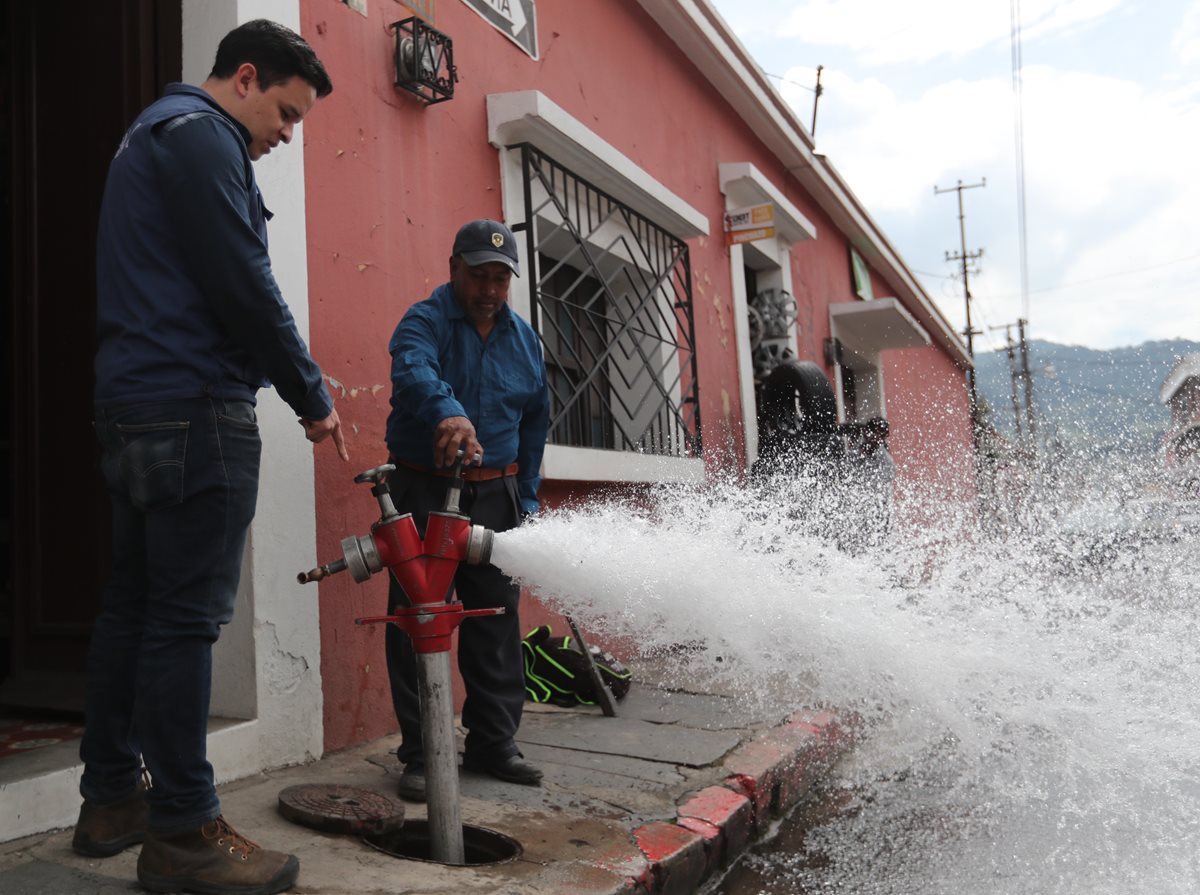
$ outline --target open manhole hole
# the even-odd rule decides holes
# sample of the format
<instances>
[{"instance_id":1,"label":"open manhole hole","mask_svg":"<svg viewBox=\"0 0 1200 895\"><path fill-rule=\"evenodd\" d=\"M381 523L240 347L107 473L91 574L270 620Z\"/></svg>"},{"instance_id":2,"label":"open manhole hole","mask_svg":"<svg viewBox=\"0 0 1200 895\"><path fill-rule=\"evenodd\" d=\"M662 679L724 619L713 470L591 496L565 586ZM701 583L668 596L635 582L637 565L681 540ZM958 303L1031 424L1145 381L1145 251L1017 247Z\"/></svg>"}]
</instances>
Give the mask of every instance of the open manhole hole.
<instances>
[{"instance_id":1,"label":"open manhole hole","mask_svg":"<svg viewBox=\"0 0 1200 895\"><path fill-rule=\"evenodd\" d=\"M464 865L469 866L506 863L517 859L524 852L521 844L511 837L490 829L463 824ZM431 856L431 839L428 821L421 819L413 819L406 822L401 830L387 833L366 835L363 840L373 848L395 857L437 863Z\"/></svg>"}]
</instances>

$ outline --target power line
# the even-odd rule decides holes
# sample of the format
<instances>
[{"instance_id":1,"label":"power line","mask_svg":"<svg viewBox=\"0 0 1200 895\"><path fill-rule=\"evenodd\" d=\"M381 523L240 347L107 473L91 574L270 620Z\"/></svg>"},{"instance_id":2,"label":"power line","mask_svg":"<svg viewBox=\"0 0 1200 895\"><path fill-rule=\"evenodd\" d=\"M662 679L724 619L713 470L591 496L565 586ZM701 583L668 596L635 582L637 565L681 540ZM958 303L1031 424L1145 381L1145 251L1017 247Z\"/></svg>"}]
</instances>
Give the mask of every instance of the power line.
<instances>
[{"instance_id":1,"label":"power line","mask_svg":"<svg viewBox=\"0 0 1200 895\"><path fill-rule=\"evenodd\" d=\"M773 78L785 83L791 84L813 93L821 92L818 89L784 77L776 74L765 72L762 73L768 77Z\"/></svg>"},{"instance_id":2,"label":"power line","mask_svg":"<svg viewBox=\"0 0 1200 895\"><path fill-rule=\"evenodd\" d=\"M1200 253L1144 267L1109 273L1088 279L1028 290L1033 293L1042 293L1077 287L1116 278L1155 270L1170 266L1200 259ZM948 279L952 278L957 275L947 274L941 275ZM1014 295L1003 295L996 298L1010 298Z\"/></svg>"},{"instance_id":3,"label":"power line","mask_svg":"<svg viewBox=\"0 0 1200 895\"><path fill-rule=\"evenodd\" d=\"M1093 278L1050 286L1034 288L1027 290L1032 293L1040 293L1065 289L1129 275L1146 272L1170 266L1200 259L1200 254L1195 254L1144 267L1107 273ZM935 279L954 280L960 277L959 272L949 273L936 273L910 268L916 274ZM1017 297L1017 294L1003 294L992 298L1008 298Z\"/></svg>"},{"instance_id":4,"label":"power line","mask_svg":"<svg viewBox=\"0 0 1200 895\"><path fill-rule=\"evenodd\" d=\"M1019 254L1019 269L1022 305L1022 319L1027 321L1029 317L1029 299L1026 198L1023 129L1023 105L1020 0L1010 0L1011 27L1012 83L1014 103L1014 129Z\"/></svg>"}]
</instances>

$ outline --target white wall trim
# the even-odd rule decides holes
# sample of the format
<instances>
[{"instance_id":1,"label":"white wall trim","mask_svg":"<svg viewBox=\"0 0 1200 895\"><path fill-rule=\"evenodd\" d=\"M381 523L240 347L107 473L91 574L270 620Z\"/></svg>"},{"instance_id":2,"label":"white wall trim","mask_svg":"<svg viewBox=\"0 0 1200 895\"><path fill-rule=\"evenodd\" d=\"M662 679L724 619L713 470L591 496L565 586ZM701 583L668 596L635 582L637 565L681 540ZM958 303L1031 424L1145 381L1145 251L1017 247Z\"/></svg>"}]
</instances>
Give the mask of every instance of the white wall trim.
<instances>
[{"instance_id":1,"label":"white wall trim","mask_svg":"<svg viewBox=\"0 0 1200 895\"><path fill-rule=\"evenodd\" d=\"M751 162L719 164L718 175L727 211L754 204L769 202L775 205L777 235L751 244L775 267L772 273L782 291L794 296L790 247L797 242L816 238L816 227ZM746 294L744 269L746 265L745 247L733 244L730 248L730 270L740 394L747 469L752 466L758 455L757 407L754 386L753 348L750 344L748 311L750 296ZM794 320L789 327L791 346L794 351L798 344L799 326Z\"/></svg>"},{"instance_id":2,"label":"white wall trim","mask_svg":"<svg viewBox=\"0 0 1200 895\"><path fill-rule=\"evenodd\" d=\"M597 482L702 483L706 478L703 458L685 458L596 449L551 445L546 446L542 469L544 479Z\"/></svg>"},{"instance_id":3,"label":"white wall trim","mask_svg":"<svg viewBox=\"0 0 1200 895\"><path fill-rule=\"evenodd\" d=\"M709 234L710 226L706 216L676 195L650 174L539 91L529 90L488 95L487 100L489 142L502 151L508 146L524 142L532 143L555 159L609 194L682 239Z\"/></svg>"},{"instance_id":4,"label":"white wall trim","mask_svg":"<svg viewBox=\"0 0 1200 895\"><path fill-rule=\"evenodd\" d=\"M733 301L734 332L745 451L745 464L748 469L758 456L757 408L754 385L753 352L750 342L748 307L749 303L743 271L744 261L744 250L741 244L730 246L731 293Z\"/></svg>"},{"instance_id":5,"label":"white wall trim","mask_svg":"<svg viewBox=\"0 0 1200 895\"><path fill-rule=\"evenodd\" d=\"M209 753L218 779L223 781L321 756L323 749L323 708L317 592L295 583L295 572L314 563L316 546L314 450L304 438L291 410L272 388L259 393L258 412L263 447L258 508L250 530L234 621L224 631L214 654L213 715L244 719L246 723L223 727L209 734ZM303 125L299 125L290 145L256 163L255 171L266 205L276 214L268 228L272 268L302 336L308 339L309 309ZM198 85L208 76L219 39L240 23L263 17L300 31L300 0L183 0L183 69L186 82ZM330 13L353 15L348 7L338 7ZM320 101L310 114L321 115Z\"/></svg>"}]
</instances>

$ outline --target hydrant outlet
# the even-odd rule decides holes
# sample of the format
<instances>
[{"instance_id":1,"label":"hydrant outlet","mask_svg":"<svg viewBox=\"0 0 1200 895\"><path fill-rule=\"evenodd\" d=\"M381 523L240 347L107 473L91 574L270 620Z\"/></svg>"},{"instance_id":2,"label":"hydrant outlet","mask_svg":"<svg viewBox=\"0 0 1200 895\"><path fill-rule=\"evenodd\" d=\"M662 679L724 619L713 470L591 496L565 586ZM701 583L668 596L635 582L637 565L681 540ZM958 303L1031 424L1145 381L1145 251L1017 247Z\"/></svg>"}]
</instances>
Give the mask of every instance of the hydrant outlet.
<instances>
[{"instance_id":1,"label":"hydrant outlet","mask_svg":"<svg viewBox=\"0 0 1200 895\"><path fill-rule=\"evenodd\" d=\"M480 565L487 564L490 560L494 537L494 532L480 525L471 525L467 540L465 561L471 565Z\"/></svg>"},{"instance_id":2,"label":"hydrant outlet","mask_svg":"<svg viewBox=\"0 0 1200 895\"><path fill-rule=\"evenodd\" d=\"M367 581L372 575L384 568L372 536L351 536L344 539L341 544L346 565L354 580L359 583Z\"/></svg>"}]
</instances>

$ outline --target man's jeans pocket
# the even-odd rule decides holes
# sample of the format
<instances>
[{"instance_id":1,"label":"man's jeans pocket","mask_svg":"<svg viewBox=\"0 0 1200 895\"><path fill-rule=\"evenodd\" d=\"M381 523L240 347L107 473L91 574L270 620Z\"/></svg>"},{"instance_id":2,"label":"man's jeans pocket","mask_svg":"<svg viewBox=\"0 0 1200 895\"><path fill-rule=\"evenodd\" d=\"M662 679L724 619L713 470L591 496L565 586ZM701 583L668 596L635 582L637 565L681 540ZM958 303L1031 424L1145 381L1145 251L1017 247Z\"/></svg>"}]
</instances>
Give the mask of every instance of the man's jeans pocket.
<instances>
[{"instance_id":1,"label":"man's jeans pocket","mask_svg":"<svg viewBox=\"0 0 1200 895\"><path fill-rule=\"evenodd\" d=\"M143 510L152 510L176 505L183 501L185 479L184 475L189 426L189 421L165 421L140 424L127 424L115 423L114 427L122 443L119 458L119 475L120 483L134 505Z\"/></svg>"}]
</instances>

